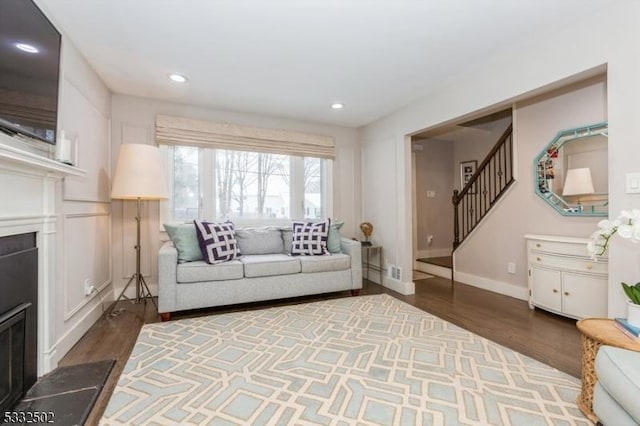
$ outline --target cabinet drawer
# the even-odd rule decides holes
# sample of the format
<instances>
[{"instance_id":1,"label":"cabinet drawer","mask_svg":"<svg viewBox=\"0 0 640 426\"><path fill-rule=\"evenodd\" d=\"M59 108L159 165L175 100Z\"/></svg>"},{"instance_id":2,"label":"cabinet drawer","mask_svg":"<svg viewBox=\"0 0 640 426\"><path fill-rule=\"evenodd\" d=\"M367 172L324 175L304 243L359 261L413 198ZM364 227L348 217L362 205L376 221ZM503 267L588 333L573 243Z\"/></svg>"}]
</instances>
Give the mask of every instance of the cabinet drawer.
<instances>
[{"instance_id":1,"label":"cabinet drawer","mask_svg":"<svg viewBox=\"0 0 640 426\"><path fill-rule=\"evenodd\" d=\"M608 263L601 261L596 262L589 260L571 258L571 257L556 256L533 252L535 253L530 253L530 263L533 265L544 266L552 268L597 274L608 274Z\"/></svg>"},{"instance_id":2,"label":"cabinet drawer","mask_svg":"<svg viewBox=\"0 0 640 426\"><path fill-rule=\"evenodd\" d=\"M544 252L556 254L588 257L589 255L587 248L587 243L582 244L551 241L532 240L528 241L528 251Z\"/></svg>"}]
</instances>

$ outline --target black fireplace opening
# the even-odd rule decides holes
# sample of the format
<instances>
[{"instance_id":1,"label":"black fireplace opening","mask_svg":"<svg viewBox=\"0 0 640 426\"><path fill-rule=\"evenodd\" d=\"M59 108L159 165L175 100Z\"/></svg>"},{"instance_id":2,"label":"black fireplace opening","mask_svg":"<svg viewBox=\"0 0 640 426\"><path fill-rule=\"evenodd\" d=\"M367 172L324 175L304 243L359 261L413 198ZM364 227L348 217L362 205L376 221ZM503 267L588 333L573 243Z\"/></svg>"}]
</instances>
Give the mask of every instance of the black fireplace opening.
<instances>
[{"instance_id":1,"label":"black fireplace opening","mask_svg":"<svg viewBox=\"0 0 640 426\"><path fill-rule=\"evenodd\" d=\"M25 313L31 304L24 304L0 317L0 370L8 372L0 377L0 406L4 409L9 408L19 400L24 391L25 331Z\"/></svg>"},{"instance_id":2,"label":"black fireplace opening","mask_svg":"<svg viewBox=\"0 0 640 426\"><path fill-rule=\"evenodd\" d=\"M4 237L0 237L0 413L13 407L37 380L37 298L38 276L38 258L35 232Z\"/></svg>"}]
</instances>

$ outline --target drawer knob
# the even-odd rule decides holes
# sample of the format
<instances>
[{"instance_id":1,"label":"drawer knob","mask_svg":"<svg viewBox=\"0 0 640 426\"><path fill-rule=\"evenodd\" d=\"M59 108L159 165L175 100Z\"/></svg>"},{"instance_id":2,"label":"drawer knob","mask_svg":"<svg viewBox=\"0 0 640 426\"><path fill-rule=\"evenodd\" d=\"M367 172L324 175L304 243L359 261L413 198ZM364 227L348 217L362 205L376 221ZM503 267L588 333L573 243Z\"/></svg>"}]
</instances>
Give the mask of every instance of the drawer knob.
<instances>
[{"instance_id":1,"label":"drawer knob","mask_svg":"<svg viewBox=\"0 0 640 426\"><path fill-rule=\"evenodd\" d=\"M541 246L541 244L537 243L536 246L538 248L542 247Z\"/></svg>"},{"instance_id":2,"label":"drawer knob","mask_svg":"<svg viewBox=\"0 0 640 426\"><path fill-rule=\"evenodd\" d=\"M553 293L558 293L558 290L557 289L553 289Z\"/></svg>"},{"instance_id":3,"label":"drawer knob","mask_svg":"<svg viewBox=\"0 0 640 426\"><path fill-rule=\"evenodd\" d=\"M569 296L570 293L568 292L564 292L565 297L566 296Z\"/></svg>"},{"instance_id":4,"label":"drawer knob","mask_svg":"<svg viewBox=\"0 0 640 426\"><path fill-rule=\"evenodd\" d=\"M543 260L539 257L537 257L536 260L540 262Z\"/></svg>"},{"instance_id":5,"label":"drawer knob","mask_svg":"<svg viewBox=\"0 0 640 426\"><path fill-rule=\"evenodd\" d=\"M591 264L587 264L586 267L589 271L590 270L593 268L593 265Z\"/></svg>"}]
</instances>

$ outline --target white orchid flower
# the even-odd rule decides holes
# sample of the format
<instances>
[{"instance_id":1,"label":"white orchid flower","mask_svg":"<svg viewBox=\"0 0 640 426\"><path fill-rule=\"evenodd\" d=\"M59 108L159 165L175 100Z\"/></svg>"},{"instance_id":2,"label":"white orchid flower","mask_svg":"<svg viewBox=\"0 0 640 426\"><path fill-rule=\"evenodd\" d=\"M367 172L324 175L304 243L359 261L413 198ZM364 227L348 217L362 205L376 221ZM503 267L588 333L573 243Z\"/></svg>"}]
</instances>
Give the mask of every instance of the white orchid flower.
<instances>
[{"instance_id":1,"label":"white orchid flower","mask_svg":"<svg viewBox=\"0 0 640 426\"><path fill-rule=\"evenodd\" d=\"M632 240L635 242L640 242L640 221L636 221L632 226L633 232Z\"/></svg>"},{"instance_id":2,"label":"white orchid flower","mask_svg":"<svg viewBox=\"0 0 640 426\"><path fill-rule=\"evenodd\" d=\"M632 217L632 211L626 210L622 210L619 216L619 218L625 219L631 219Z\"/></svg>"},{"instance_id":3,"label":"white orchid flower","mask_svg":"<svg viewBox=\"0 0 640 426\"><path fill-rule=\"evenodd\" d=\"M591 234L590 241L587 245L588 251L594 259L598 256L603 255L607 249L611 237L617 233L624 239L628 239L635 243L640 243L640 209L634 209L630 210L622 210L618 218L614 220L603 219L597 225L599 229Z\"/></svg>"},{"instance_id":4,"label":"white orchid flower","mask_svg":"<svg viewBox=\"0 0 640 426\"><path fill-rule=\"evenodd\" d=\"M630 239L634 236L634 231L632 226L627 224L622 224L617 228L617 232L619 236L625 239Z\"/></svg>"}]
</instances>

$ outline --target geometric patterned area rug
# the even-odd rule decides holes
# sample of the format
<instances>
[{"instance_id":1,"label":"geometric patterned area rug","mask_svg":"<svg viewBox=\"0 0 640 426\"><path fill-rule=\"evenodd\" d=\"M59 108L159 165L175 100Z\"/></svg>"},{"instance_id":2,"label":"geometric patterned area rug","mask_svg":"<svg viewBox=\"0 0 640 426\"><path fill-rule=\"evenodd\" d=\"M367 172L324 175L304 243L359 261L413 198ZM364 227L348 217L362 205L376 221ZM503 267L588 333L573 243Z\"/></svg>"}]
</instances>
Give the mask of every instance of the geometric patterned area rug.
<instances>
[{"instance_id":1,"label":"geometric patterned area rug","mask_svg":"<svg viewBox=\"0 0 640 426\"><path fill-rule=\"evenodd\" d=\"M310 424L333 425L371 424L388 425L590 425L574 403L580 391L580 380L465 330L385 294L347 298L260 310L225 314L144 325L101 421L101 425L127 424L268 425Z\"/></svg>"}]
</instances>

